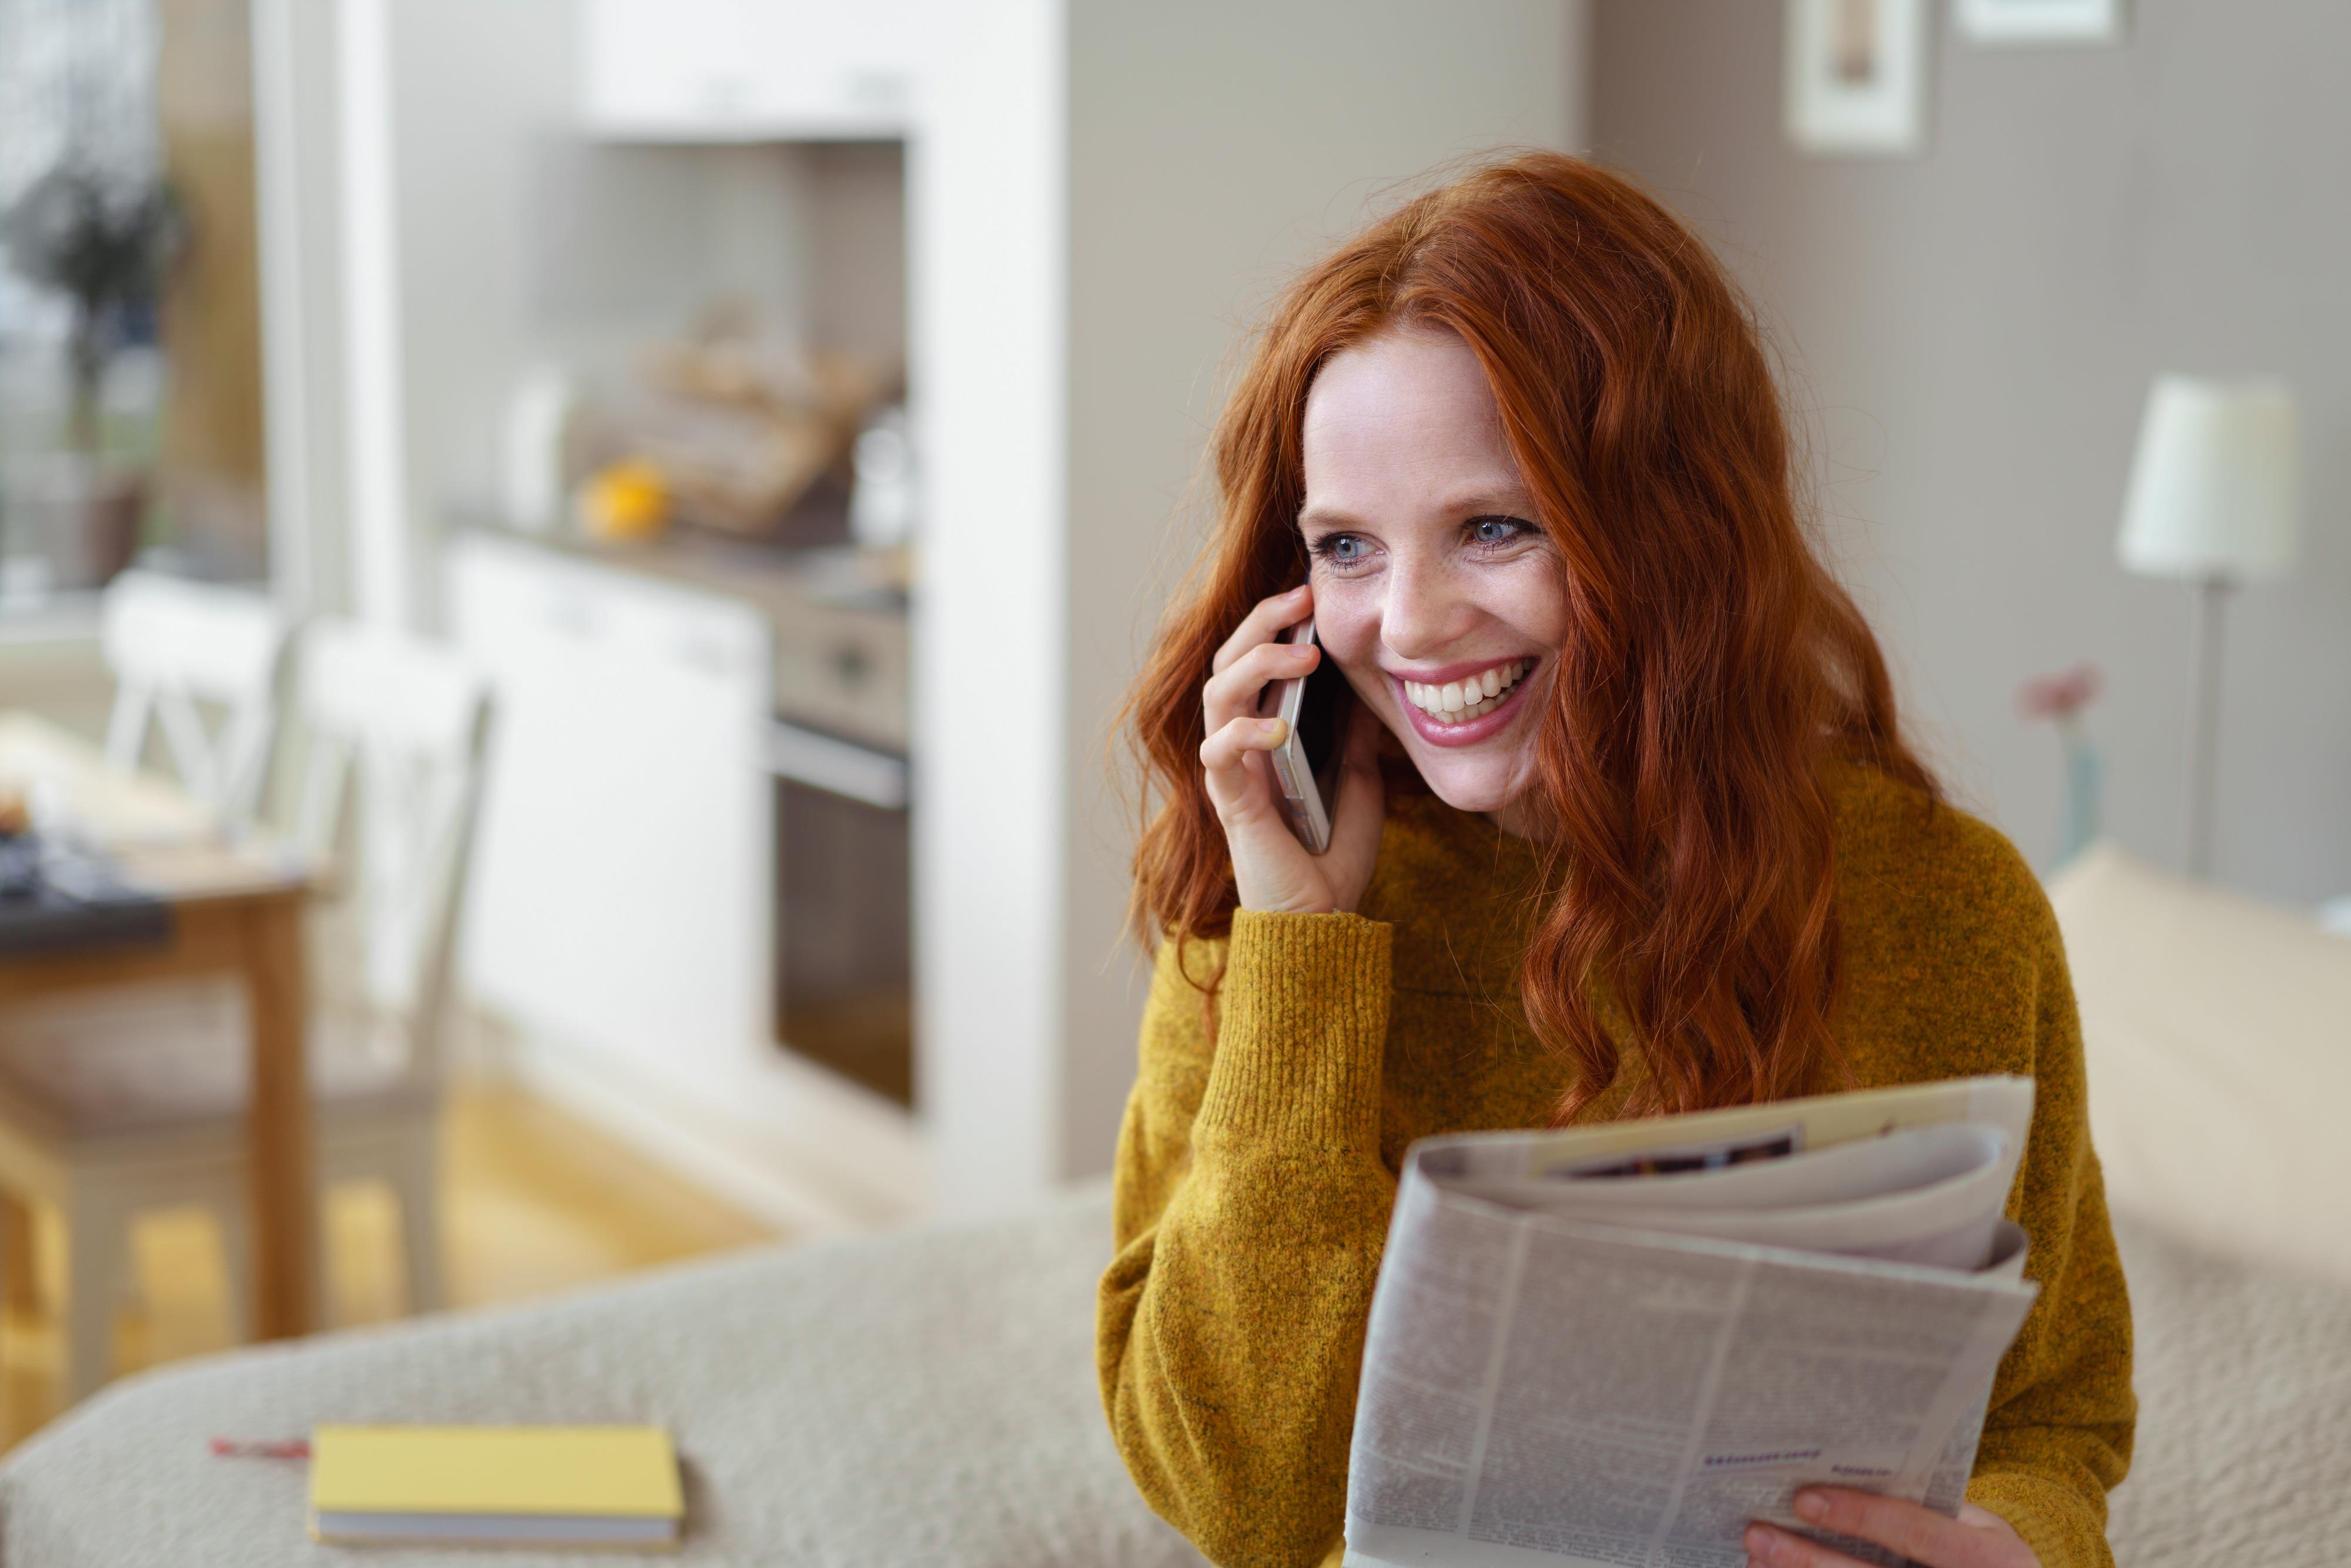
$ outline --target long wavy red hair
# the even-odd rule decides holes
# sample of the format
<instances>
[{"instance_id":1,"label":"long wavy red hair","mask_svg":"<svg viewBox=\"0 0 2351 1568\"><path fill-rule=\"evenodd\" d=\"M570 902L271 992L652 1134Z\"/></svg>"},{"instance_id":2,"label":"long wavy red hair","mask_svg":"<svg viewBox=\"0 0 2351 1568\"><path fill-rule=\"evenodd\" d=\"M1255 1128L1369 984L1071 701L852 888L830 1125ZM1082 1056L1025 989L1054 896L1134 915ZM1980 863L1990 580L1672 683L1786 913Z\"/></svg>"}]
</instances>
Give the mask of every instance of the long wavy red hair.
<instances>
[{"instance_id":1,"label":"long wavy red hair","mask_svg":"<svg viewBox=\"0 0 2351 1568\"><path fill-rule=\"evenodd\" d=\"M1563 1122L1614 1082L1620 1056L1599 1009L1612 997L1652 1071L1635 1113L1694 1110L1785 1097L1841 1060L1830 1032L1840 973L1831 810L1821 768L1833 756L1879 768L1936 798L1934 779L1900 737L1885 660L1864 618L1816 555L1799 515L1781 395L1746 305L1708 248L1656 200L1618 175L1562 154L1531 153L1478 169L1375 223L1296 279L1277 305L1216 431L1213 452L1222 517L1187 594L1166 618L1126 710L1155 802L1135 856L1135 912L1144 935L1221 936L1236 905L1229 857L1197 763L1204 726L1199 693L1215 651L1251 605L1303 577L1301 417L1318 368L1349 346L1396 327L1450 329L1473 349L1496 396L1508 442L1559 555L1573 631L1559 651L1535 757L1553 892L1534 923L1520 987L1530 1026L1571 1068L1558 1114Z\"/></svg>"}]
</instances>

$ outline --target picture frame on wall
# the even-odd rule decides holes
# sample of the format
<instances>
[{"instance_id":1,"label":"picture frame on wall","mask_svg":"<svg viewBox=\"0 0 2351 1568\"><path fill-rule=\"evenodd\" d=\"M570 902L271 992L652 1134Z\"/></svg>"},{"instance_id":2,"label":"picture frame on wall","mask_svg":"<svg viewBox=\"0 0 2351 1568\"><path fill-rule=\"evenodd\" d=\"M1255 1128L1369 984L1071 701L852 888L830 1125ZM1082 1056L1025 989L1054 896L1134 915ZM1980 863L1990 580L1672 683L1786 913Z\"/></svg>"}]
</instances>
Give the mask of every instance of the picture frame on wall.
<instances>
[{"instance_id":1,"label":"picture frame on wall","mask_svg":"<svg viewBox=\"0 0 2351 1568\"><path fill-rule=\"evenodd\" d=\"M2126 30L2126 0L1954 0L1954 25L1960 35L1972 42L2002 45L2073 44L2103 45L2121 43Z\"/></svg>"},{"instance_id":2,"label":"picture frame on wall","mask_svg":"<svg viewBox=\"0 0 2351 1568\"><path fill-rule=\"evenodd\" d=\"M1926 147L1929 36L1928 0L1787 0L1784 111L1787 134L1797 146L1810 152L1827 155L1893 157L1914 155Z\"/></svg>"}]
</instances>

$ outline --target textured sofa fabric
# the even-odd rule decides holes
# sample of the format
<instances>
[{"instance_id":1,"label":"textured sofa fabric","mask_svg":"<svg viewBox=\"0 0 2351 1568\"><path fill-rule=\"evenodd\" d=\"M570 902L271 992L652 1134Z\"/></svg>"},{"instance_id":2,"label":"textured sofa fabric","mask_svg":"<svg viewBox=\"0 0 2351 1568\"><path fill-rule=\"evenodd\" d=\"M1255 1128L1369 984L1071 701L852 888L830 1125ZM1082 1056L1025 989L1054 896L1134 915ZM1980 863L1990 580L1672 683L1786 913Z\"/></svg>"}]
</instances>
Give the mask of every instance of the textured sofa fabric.
<instances>
[{"instance_id":1,"label":"textured sofa fabric","mask_svg":"<svg viewBox=\"0 0 2351 1568\"><path fill-rule=\"evenodd\" d=\"M610 1567L613 1557L322 1549L304 1539L301 1466L208 1457L207 1437L298 1437L320 1421L663 1421L674 1427L689 1472L690 1533L683 1562L804 1568L1171 1568L1200 1560L1138 1500L1106 1436L1092 1366L1092 1285L1110 1251L1107 1197L1097 1191L1013 1222L748 1255L552 1304L234 1354L119 1385L23 1446L0 1469L0 1562L7 1568L255 1568L336 1563L378 1568L440 1568L476 1559L503 1568ZM2112 1538L2124 1568L2335 1568L2351 1531L2351 1295L2331 1282L2221 1260L2127 1216L2117 1225L2137 1315L2142 1413L2137 1463L2115 1500Z\"/></svg>"},{"instance_id":2,"label":"textured sofa fabric","mask_svg":"<svg viewBox=\"0 0 2351 1568\"><path fill-rule=\"evenodd\" d=\"M2134 1208L2223 1253L2316 1270L2351 1286L2351 1140L2343 1136L2341 1116L2351 1101L2351 939L2325 931L2308 916L2162 873L2109 844L2091 849L2053 880L2048 893L2063 931L2082 1021L2093 1138L2115 1206Z\"/></svg>"},{"instance_id":3,"label":"textured sofa fabric","mask_svg":"<svg viewBox=\"0 0 2351 1568\"><path fill-rule=\"evenodd\" d=\"M2351 1559L2351 1293L2332 1279L2241 1262L2122 1213L2116 1227L2134 1305L2140 1416L2134 1468L2113 1497L2108 1535L2119 1568L2334 1568Z\"/></svg>"},{"instance_id":4,"label":"textured sofa fabric","mask_svg":"<svg viewBox=\"0 0 2351 1568\"><path fill-rule=\"evenodd\" d=\"M207 1437L298 1437L320 1422L661 1422L673 1427L687 1473L690 1531L681 1563L829 1568L956 1563L979 1568L1172 1568L1201 1560L1134 1495L1102 1418L1092 1364L1092 1297L1110 1249L1107 1196L1094 1192L1017 1221L747 1254L554 1303L240 1352L132 1379L109 1390L24 1444L0 1469L0 1563L14 1568L246 1568L360 1563L370 1568L441 1568L477 1560L507 1568L611 1567L613 1555L327 1549L304 1537L305 1467L288 1462L211 1458Z\"/></svg>"}]
</instances>

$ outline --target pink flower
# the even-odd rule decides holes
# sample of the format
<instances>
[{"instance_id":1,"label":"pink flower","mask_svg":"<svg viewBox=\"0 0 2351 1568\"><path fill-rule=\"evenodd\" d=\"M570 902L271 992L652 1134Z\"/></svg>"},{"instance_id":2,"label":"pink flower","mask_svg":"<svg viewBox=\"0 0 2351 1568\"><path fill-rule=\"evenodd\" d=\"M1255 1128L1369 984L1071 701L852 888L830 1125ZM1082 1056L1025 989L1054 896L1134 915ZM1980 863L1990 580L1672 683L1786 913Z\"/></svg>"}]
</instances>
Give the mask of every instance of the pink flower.
<instances>
[{"instance_id":1,"label":"pink flower","mask_svg":"<svg viewBox=\"0 0 2351 1568\"><path fill-rule=\"evenodd\" d=\"M2018 688L2017 700L2020 714L2026 718L2063 721L2074 717L2098 695L2103 679L2095 664L2085 663L2063 672L2025 680Z\"/></svg>"}]
</instances>

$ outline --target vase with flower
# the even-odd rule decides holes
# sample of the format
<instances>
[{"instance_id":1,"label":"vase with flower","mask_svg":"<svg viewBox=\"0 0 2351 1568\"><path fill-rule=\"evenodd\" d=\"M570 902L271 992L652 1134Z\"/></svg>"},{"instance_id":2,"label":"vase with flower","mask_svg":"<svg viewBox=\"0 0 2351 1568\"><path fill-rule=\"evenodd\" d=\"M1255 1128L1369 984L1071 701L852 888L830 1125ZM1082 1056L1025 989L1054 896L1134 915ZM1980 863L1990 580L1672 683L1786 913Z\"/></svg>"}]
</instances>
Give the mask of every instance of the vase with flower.
<instances>
[{"instance_id":1,"label":"vase with flower","mask_svg":"<svg viewBox=\"0 0 2351 1568\"><path fill-rule=\"evenodd\" d=\"M2064 770L2064 790L2054 866L2064 866L2096 840L2101 831L2102 766L2098 751L2088 736L2083 715L2099 694L2102 682L2097 666L2085 663L2059 673L2028 679L2018 688L2019 713L2029 720L2052 723L2059 737Z\"/></svg>"}]
</instances>

